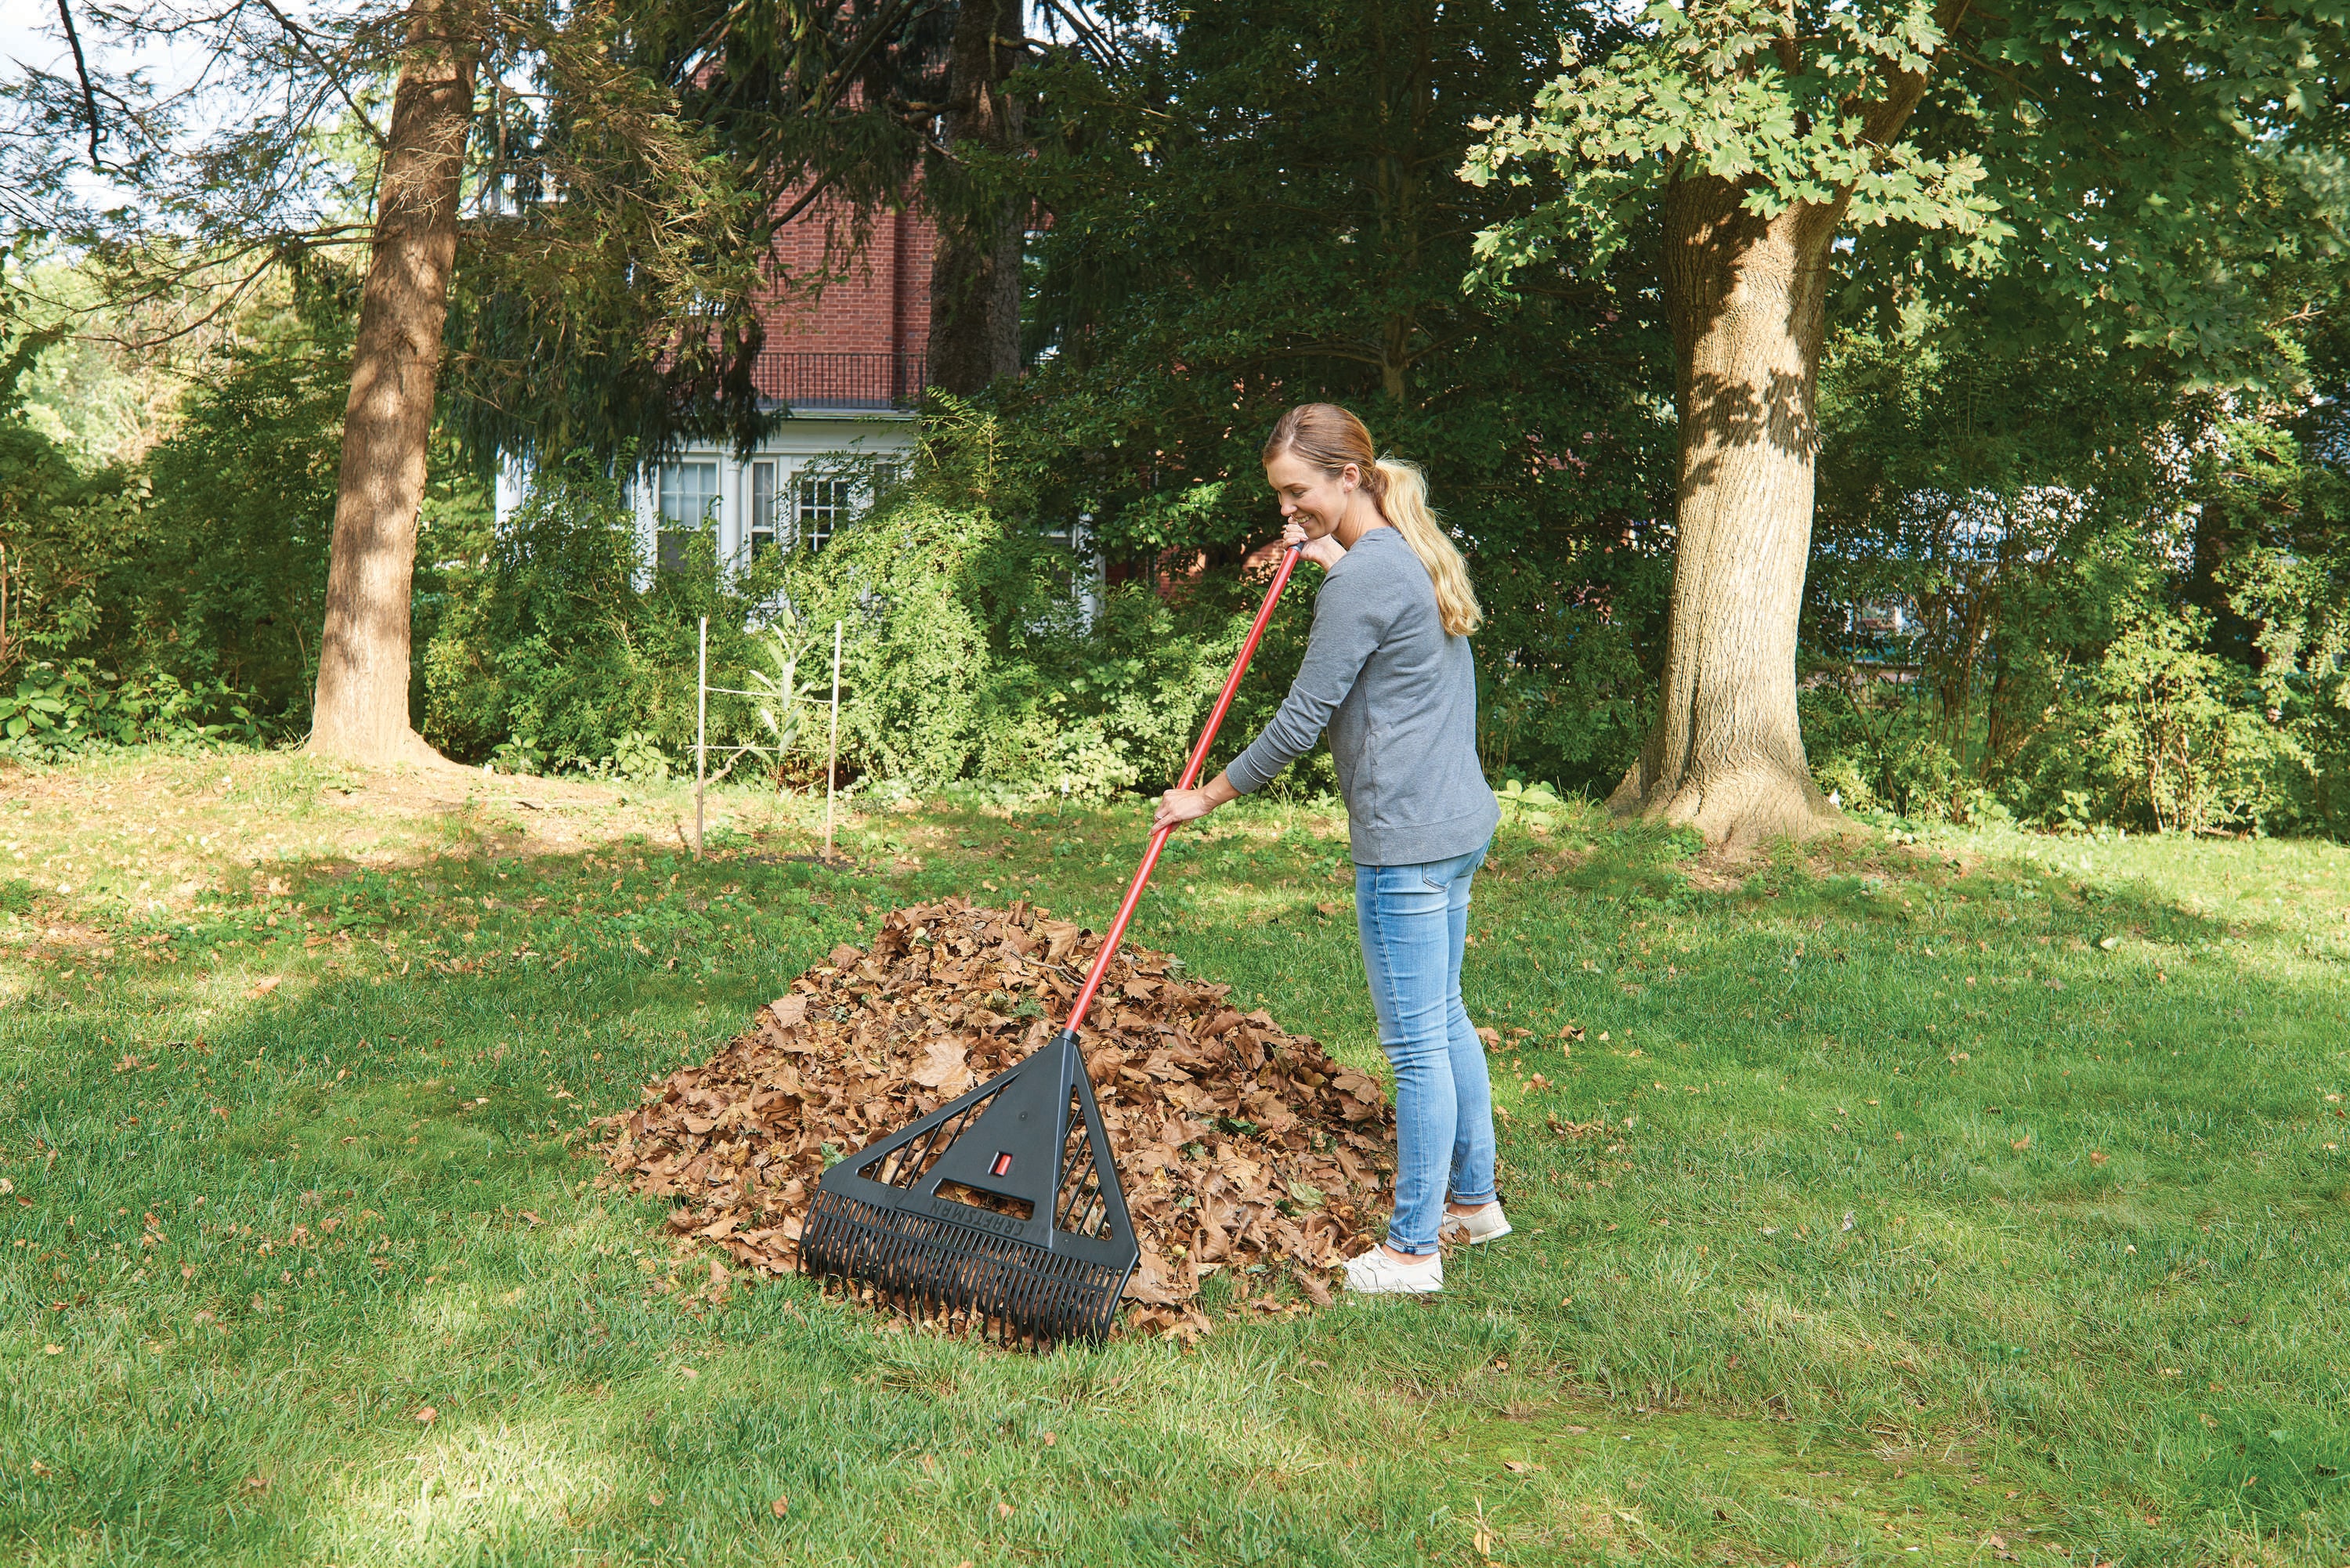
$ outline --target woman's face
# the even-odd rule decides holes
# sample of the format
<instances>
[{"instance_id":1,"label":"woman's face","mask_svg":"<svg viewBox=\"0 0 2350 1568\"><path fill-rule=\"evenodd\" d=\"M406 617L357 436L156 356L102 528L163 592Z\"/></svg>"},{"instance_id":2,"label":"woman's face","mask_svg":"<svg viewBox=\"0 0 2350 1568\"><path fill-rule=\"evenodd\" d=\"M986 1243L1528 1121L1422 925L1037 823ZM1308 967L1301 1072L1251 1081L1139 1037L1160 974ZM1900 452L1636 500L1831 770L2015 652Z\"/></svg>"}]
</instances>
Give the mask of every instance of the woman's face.
<instances>
[{"instance_id":1,"label":"woman's face","mask_svg":"<svg viewBox=\"0 0 2350 1568\"><path fill-rule=\"evenodd\" d=\"M1291 451L1285 451L1265 465L1266 477L1276 494L1284 518L1299 524L1310 537L1324 537L1336 527L1360 487L1361 475L1357 464L1347 464L1335 477Z\"/></svg>"}]
</instances>

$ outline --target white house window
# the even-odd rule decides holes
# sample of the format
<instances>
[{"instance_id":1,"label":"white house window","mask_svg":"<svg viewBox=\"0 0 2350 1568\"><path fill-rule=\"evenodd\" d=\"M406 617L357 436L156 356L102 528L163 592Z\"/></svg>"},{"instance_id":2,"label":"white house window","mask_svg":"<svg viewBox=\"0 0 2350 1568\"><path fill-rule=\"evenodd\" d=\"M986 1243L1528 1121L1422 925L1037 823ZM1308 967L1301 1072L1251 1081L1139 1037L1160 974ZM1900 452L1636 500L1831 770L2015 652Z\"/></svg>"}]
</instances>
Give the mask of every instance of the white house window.
<instances>
[{"instance_id":1,"label":"white house window","mask_svg":"<svg viewBox=\"0 0 2350 1568\"><path fill-rule=\"evenodd\" d=\"M657 507L663 525L657 531L657 565L663 571L683 570L688 561L688 545L692 534L716 516L719 504L718 466L714 462L671 463L660 469Z\"/></svg>"},{"instance_id":2,"label":"white house window","mask_svg":"<svg viewBox=\"0 0 2350 1568\"><path fill-rule=\"evenodd\" d=\"M748 527L747 533L749 556L754 562L779 547L779 512L777 488L777 463L759 461L752 465Z\"/></svg>"},{"instance_id":3,"label":"white house window","mask_svg":"<svg viewBox=\"0 0 2350 1568\"><path fill-rule=\"evenodd\" d=\"M850 512L852 484L846 479L802 479L798 485L797 520L799 535L811 551L822 549Z\"/></svg>"}]
</instances>

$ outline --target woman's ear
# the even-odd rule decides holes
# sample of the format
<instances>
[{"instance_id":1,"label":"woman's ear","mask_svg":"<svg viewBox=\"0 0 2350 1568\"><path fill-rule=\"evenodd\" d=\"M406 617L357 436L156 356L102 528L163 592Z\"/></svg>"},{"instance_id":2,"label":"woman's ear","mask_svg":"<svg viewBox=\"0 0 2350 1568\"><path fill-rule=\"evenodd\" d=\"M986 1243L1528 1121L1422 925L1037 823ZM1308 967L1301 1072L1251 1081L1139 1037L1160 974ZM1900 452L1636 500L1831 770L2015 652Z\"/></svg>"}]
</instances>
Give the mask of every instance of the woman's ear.
<instances>
[{"instance_id":1,"label":"woman's ear","mask_svg":"<svg viewBox=\"0 0 2350 1568\"><path fill-rule=\"evenodd\" d=\"M1342 467L1336 477L1339 487L1343 493L1352 492L1362 487L1363 476L1359 464L1349 462Z\"/></svg>"}]
</instances>

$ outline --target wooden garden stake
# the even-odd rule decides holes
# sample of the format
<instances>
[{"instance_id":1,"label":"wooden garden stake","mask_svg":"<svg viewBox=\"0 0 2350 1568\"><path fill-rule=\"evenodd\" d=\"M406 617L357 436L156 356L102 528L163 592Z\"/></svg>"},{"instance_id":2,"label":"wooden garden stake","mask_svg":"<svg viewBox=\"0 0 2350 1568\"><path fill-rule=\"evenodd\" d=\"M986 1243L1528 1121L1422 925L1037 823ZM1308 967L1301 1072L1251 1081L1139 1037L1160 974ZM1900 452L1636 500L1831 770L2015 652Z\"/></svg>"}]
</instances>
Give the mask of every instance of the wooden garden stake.
<instances>
[{"instance_id":1,"label":"wooden garden stake","mask_svg":"<svg viewBox=\"0 0 2350 1568\"><path fill-rule=\"evenodd\" d=\"M824 857L828 864L833 853L835 783L837 769L839 689L842 639L842 622L836 620L828 748L826 827Z\"/></svg>"},{"instance_id":2,"label":"wooden garden stake","mask_svg":"<svg viewBox=\"0 0 2350 1568\"><path fill-rule=\"evenodd\" d=\"M707 651L708 618L704 617L700 619L698 640L697 717L695 813L694 856L697 860L702 856L706 773Z\"/></svg>"}]
</instances>

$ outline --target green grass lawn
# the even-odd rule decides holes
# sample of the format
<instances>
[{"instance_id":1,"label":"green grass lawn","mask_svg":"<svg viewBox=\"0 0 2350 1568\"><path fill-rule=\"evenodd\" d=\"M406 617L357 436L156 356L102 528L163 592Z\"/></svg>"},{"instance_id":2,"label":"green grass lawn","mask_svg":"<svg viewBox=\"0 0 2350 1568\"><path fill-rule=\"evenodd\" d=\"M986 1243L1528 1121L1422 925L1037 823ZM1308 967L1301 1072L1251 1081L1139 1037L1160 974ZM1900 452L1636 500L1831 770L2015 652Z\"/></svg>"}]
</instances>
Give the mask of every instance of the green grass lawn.
<instances>
[{"instance_id":1,"label":"green grass lawn","mask_svg":"<svg viewBox=\"0 0 2350 1568\"><path fill-rule=\"evenodd\" d=\"M1229 1319L1209 1338L1023 1355L889 1330L795 1282L750 1282L669 1238L660 1208L597 1189L582 1127L675 1063L702 1057L798 971L893 904L954 889L1102 921L1140 839L1142 811L1044 813L943 805L848 818L844 871L808 859L814 819L796 803L722 794L707 859L683 854L681 795L500 779L433 790L333 774L294 759L130 757L0 778L0 1532L25 1563L1142 1564L1512 1563L2343 1563L2350 1544L2350 854L2328 846L1954 834L1721 867L1679 838L1580 815L1504 836L1479 885L1466 985L1472 1012L1506 1038L1494 1060L1513 1239L1451 1262L1441 1298L1347 1303L1283 1324ZM1319 813L1249 802L1176 843L1135 932L1363 1064L1378 1061L1352 936L1342 828Z\"/></svg>"}]
</instances>

